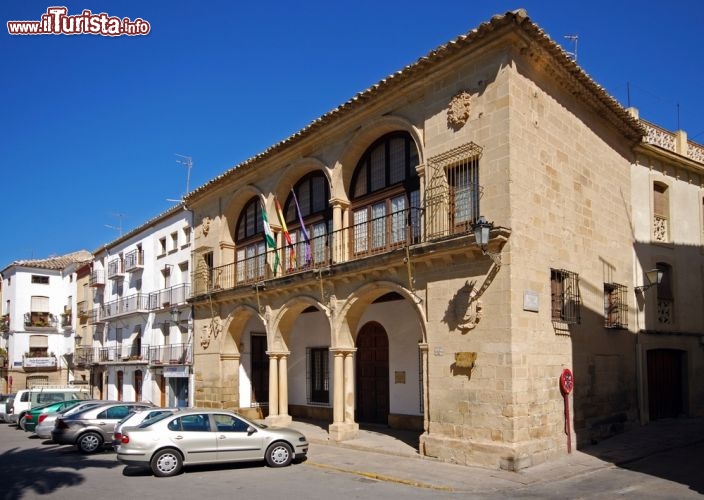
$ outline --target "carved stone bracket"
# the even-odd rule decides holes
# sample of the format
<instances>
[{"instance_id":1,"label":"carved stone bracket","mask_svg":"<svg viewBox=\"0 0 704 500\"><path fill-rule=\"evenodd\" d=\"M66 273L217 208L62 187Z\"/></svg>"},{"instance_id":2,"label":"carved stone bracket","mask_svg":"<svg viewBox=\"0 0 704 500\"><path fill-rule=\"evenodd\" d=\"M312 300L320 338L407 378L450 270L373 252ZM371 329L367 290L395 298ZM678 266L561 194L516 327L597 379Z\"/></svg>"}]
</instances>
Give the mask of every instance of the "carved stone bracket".
<instances>
[{"instance_id":1,"label":"carved stone bracket","mask_svg":"<svg viewBox=\"0 0 704 500\"><path fill-rule=\"evenodd\" d=\"M208 349L209 346L213 338L217 339L222 330L222 326L218 318L212 318L209 324L202 326L200 344L203 349Z\"/></svg>"},{"instance_id":2,"label":"carved stone bracket","mask_svg":"<svg viewBox=\"0 0 704 500\"><path fill-rule=\"evenodd\" d=\"M482 304L478 297L478 292L475 287L475 281L471 282L466 282L463 288L459 290L458 294L455 298L455 314L458 322L457 327L464 334L476 327L482 317Z\"/></svg>"}]
</instances>

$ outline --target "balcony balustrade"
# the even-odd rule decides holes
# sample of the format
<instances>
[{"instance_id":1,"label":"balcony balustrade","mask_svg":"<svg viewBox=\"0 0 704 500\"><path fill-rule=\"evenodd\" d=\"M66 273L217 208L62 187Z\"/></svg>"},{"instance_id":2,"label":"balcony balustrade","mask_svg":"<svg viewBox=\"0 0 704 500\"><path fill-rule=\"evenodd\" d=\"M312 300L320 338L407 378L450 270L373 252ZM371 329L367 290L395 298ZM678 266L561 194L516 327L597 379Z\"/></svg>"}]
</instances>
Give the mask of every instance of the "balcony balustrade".
<instances>
[{"instance_id":1,"label":"balcony balustrade","mask_svg":"<svg viewBox=\"0 0 704 500\"><path fill-rule=\"evenodd\" d=\"M58 322L56 316L48 312L39 312L33 311L24 314L24 326L26 330L39 331L56 331Z\"/></svg>"},{"instance_id":2,"label":"balcony balustrade","mask_svg":"<svg viewBox=\"0 0 704 500\"><path fill-rule=\"evenodd\" d=\"M170 345L150 346L149 360L151 364L159 365L162 364L192 364L192 346L189 344L172 344Z\"/></svg>"},{"instance_id":3,"label":"balcony balustrade","mask_svg":"<svg viewBox=\"0 0 704 500\"><path fill-rule=\"evenodd\" d=\"M193 293L195 295L250 285L273 278L332 266L390 252L397 249L453 236L465 235L472 231L471 222L464 225L439 228L424 227L423 213L421 209L413 208L395 212L388 215L361 222L334 232L310 238L309 242L299 241L290 246L286 245L275 250L280 263L276 270L272 269L275 259L274 250L237 260L232 263L212 268L203 272L195 272L192 278ZM425 237L426 234L433 234L432 238Z\"/></svg>"},{"instance_id":4,"label":"balcony balustrade","mask_svg":"<svg viewBox=\"0 0 704 500\"><path fill-rule=\"evenodd\" d=\"M95 270L91 272L89 279L89 286L94 287L101 287L105 285L105 274L103 270Z\"/></svg>"},{"instance_id":5,"label":"balcony balustrade","mask_svg":"<svg viewBox=\"0 0 704 500\"><path fill-rule=\"evenodd\" d=\"M108 263L108 279L114 280L117 279L124 279L124 264L122 258L116 258Z\"/></svg>"},{"instance_id":6,"label":"balcony balustrade","mask_svg":"<svg viewBox=\"0 0 704 500\"><path fill-rule=\"evenodd\" d=\"M136 249L125 254L124 261L124 268L125 272L132 272L137 271L143 269L144 263L144 257L143 250Z\"/></svg>"},{"instance_id":7,"label":"balcony balustrade","mask_svg":"<svg viewBox=\"0 0 704 500\"><path fill-rule=\"evenodd\" d=\"M103 319L107 320L115 317L138 313L144 313L149 311L149 296L146 294L138 293L116 300L105 303L102 307Z\"/></svg>"},{"instance_id":8,"label":"balcony balustrade","mask_svg":"<svg viewBox=\"0 0 704 500\"><path fill-rule=\"evenodd\" d=\"M116 346L95 348L94 357L94 362L99 363L122 362L130 361L137 362L147 362L149 359L149 346L138 343L133 343L129 344L121 344Z\"/></svg>"},{"instance_id":9,"label":"balcony balustrade","mask_svg":"<svg viewBox=\"0 0 704 500\"><path fill-rule=\"evenodd\" d=\"M190 296L190 284L180 284L153 292L149 294L149 310L162 309L174 305L184 304Z\"/></svg>"},{"instance_id":10,"label":"balcony balustrade","mask_svg":"<svg viewBox=\"0 0 704 500\"><path fill-rule=\"evenodd\" d=\"M192 345L185 343L165 345L145 345L138 343L130 343L107 347L76 347L74 355L74 363L79 366L94 364L137 362L142 363L147 362L153 365L184 364L193 364L193 352Z\"/></svg>"}]
</instances>

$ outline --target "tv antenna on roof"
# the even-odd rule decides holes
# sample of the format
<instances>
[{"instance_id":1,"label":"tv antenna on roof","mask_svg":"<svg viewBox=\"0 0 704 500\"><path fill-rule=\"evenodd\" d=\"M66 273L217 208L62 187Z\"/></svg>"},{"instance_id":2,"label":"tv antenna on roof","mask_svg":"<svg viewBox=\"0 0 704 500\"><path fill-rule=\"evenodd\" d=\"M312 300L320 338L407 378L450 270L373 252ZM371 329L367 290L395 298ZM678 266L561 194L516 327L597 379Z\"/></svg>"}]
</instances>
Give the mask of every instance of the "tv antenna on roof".
<instances>
[{"instance_id":1,"label":"tv antenna on roof","mask_svg":"<svg viewBox=\"0 0 704 500\"><path fill-rule=\"evenodd\" d=\"M577 62L577 51L579 35L575 34L573 35L564 35L564 38L572 42L573 46L573 50L572 52L566 51L567 55L572 58L575 63Z\"/></svg>"},{"instance_id":2,"label":"tv antenna on roof","mask_svg":"<svg viewBox=\"0 0 704 500\"><path fill-rule=\"evenodd\" d=\"M166 199L169 201L183 203L185 196L188 194L189 190L190 176L193 165L192 157L179 154L175 155L180 158L176 160L176 163L184 165L187 169L186 185L186 189L184 195L179 199Z\"/></svg>"},{"instance_id":3,"label":"tv antenna on roof","mask_svg":"<svg viewBox=\"0 0 704 500\"><path fill-rule=\"evenodd\" d=\"M118 226L114 226L106 224L105 223L105 227L116 230L119 232L119 236L122 236L122 218L126 215L122 213L114 213L111 215L118 217L119 224Z\"/></svg>"}]
</instances>

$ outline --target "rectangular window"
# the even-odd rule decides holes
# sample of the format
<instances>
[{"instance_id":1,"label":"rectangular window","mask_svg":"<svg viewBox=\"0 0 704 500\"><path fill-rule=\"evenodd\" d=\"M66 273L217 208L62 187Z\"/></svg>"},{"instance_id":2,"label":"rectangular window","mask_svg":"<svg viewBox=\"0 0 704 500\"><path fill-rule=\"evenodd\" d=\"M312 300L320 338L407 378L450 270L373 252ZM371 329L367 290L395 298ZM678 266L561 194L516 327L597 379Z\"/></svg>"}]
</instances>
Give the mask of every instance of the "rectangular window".
<instances>
[{"instance_id":1,"label":"rectangular window","mask_svg":"<svg viewBox=\"0 0 704 500\"><path fill-rule=\"evenodd\" d=\"M172 241L171 247L172 251L174 251L178 249L178 234L179 233L175 232L171 234L171 243Z\"/></svg>"},{"instance_id":2,"label":"rectangular window","mask_svg":"<svg viewBox=\"0 0 704 500\"><path fill-rule=\"evenodd\" d=\"M184 247L189 245L190 244L191 232L191 228L188 226L183 228L184 243L183 245Z\"/></svg>"},{"instance_id":3,"label":"rectangular window","mask_svg":"<svg viewBox=\"0 0 704 500\"><path fill-rule=\"evenodd\" d=\"M627 286L615 283L604 283L604 316L606 328L621 329L627 328L627 315L628 311L627 298Z\"/></svg>"},{"instance_id":4,"label":"rectangular window","mask_svg":"<svg viewBox=\"0 0 704 500\"><path fill-rule=\"evenodd\" d=\"M570 324L575 324L580 323L581 298L579 291L579 279L577 274L566 270L551 269L551 292L552 320Z\"/></svg>"},{"instance_id":5,"label":"rectangular window","mask_svg":"<svg viewBox=\"0 0 704 500\"><path fill-rule=\"evenodd\" d=\"M308 395L308 403L329 404L329 371L328 366L329 352L329 348L308 348L308 354L307 373L309 394Z\"/></svg>"},{"instance_id":6,"label":"rectangular window","mask_svg":"<svg viewBox=\"0 0 704 500\"><path fill-rule=\"evenodd\" d=\"M447 174L450 193L450 216L452 223L453 232L465 231L471 228L471 223L479 217L479 210L478 162L474 159L469 159L449 169Z\"/></svg>"},{"instance_id":7,"label":"rectangular window","mask_svg":"<svg viewBox=\"0 0 704 500\"><path fill-rule=\"evenodd\" d=\"M159 241L158 255L163 255L167 253L167 251L166 238L160 238Z\"/></svg>"},{"instance_id":8,"label":"rectangular window","mask_svg":"<svg viewBox=\"0 0 704 500\"><path fill-rule=\"evenodd\" d=\"M31 278L31 283L34 284L49 284L49 278L48 276L44 276L32 275Z\"/></svg>"}]
</instances>

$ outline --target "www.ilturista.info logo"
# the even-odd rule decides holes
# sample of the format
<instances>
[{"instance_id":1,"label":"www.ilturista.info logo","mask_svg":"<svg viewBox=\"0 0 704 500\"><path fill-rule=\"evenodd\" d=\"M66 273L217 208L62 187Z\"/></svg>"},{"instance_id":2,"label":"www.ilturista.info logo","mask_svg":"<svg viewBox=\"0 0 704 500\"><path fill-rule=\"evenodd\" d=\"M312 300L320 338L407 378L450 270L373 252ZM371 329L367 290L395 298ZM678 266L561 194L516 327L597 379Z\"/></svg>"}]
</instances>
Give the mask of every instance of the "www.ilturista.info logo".
<instances>
[{"instance_id":1,"label":"www.ilturista.info logo","mask_svg":"<svg viewBox=\"0 0 704 500\"><path fill-rule=\"evenodd\" d=\"M90 34L108 36L117 36L126 35L130 36L147 35L151 28L149 22L138 18L133 21L126 17L121 19L115 16L109 16L105 13L94 14L89 10L84 10L78 15L68 15L67 7L49 7L41 17L41 21L7 21L9 35L44 35L48 34L61 35Z\"/></svg>"}]
</instances>

